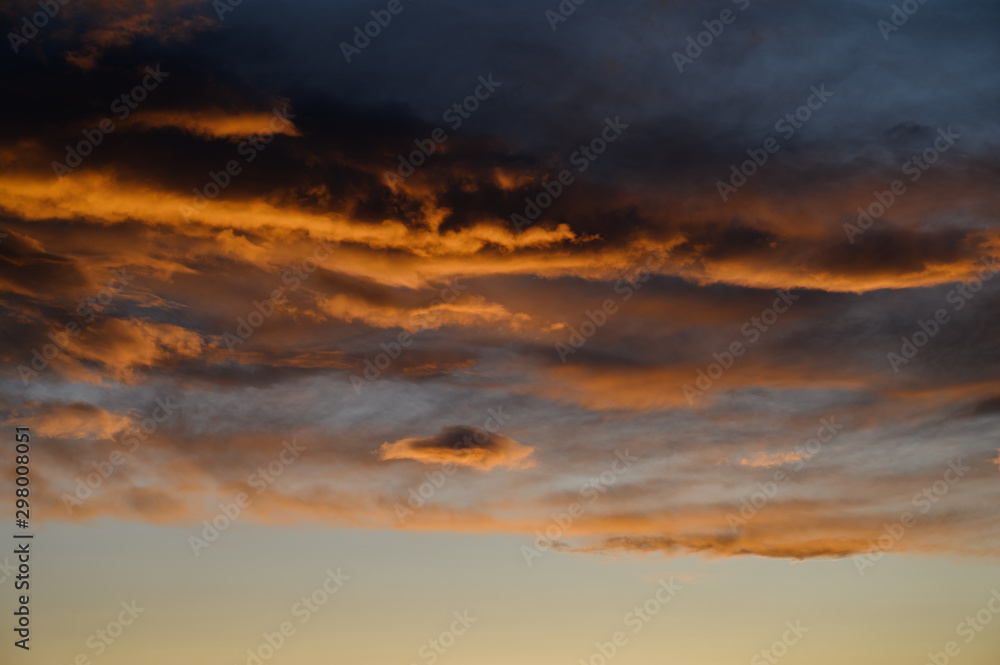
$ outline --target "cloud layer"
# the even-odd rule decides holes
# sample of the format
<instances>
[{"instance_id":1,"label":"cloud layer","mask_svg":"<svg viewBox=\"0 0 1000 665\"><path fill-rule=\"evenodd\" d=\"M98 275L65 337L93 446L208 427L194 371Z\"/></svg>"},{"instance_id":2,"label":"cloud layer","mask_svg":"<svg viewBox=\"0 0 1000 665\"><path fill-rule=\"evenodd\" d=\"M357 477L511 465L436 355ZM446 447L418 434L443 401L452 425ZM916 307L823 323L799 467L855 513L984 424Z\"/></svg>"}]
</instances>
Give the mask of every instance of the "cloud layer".
<instances>
[{"instance_id":1,"label":"cloud layer","mask_svg":"<svg viewBox=\"0 0 1000 665\"><path fill-rule=\"evenodd\" d=\"M334 47L369 16L364 4L241 5L221 18L207 3L146 1L66 5L57 18L4 60L0 88L7 99L0 139L0 305L9 323L0 336L2 419L7 426L29 425L44 442L43 515L196 523L278 454L293 431L309 446L301 461L254 503L253 520L399 529L394 508L436 468L453 464L456 472L404 528L533 534L575 501L586 508L561 537L567 549L590 553L691 551L723 556L830 557L866 551L905 512L917 516L896 551L996 555L1000 402L996 332L1000 319L997 92L996 4L969 0L941 8L930 3L886 41L876 24L888 12L881 3L855 2L831 14L821 2L754 4L681 73L672 57L719 12L702 3L587 3L553 31L537 3L515 2L494 9L448 1L426 11L408 10L348 64ZM625 448L641 460L611 485L601 479ZM150 66L169 74L139 102L134 92ZM803 122L800 108L819 85L833 94ZM957 459L971 468L943 494L933 493ZM501 83L485 100L474 95L482 75ZM4 10L15 26L32 4ZM780 121L800 113L790 136ZM723 200L719 181L737 189Z\"/></svg>"}]
</instances>

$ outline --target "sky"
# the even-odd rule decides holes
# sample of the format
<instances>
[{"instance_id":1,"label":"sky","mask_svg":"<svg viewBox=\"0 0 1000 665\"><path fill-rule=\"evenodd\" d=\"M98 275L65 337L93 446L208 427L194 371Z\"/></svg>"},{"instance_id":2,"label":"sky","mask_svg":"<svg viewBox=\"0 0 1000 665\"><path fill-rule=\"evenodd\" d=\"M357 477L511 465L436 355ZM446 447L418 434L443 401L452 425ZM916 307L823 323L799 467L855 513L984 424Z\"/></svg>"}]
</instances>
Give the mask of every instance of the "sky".
<instances>
[{"instance_id":1,"label":"sky","mask_svg":"<svg viewBox=\"0 0 1000 665\"><path fill-rule=\"evenodd\" d=\"M5 433L1 539L15 544L15 427L30 427L31 650L3 644L3 663L259 665L494 663L656 665L668 663L993 665L1000 650L1000 438L999 325L1000 5L982 0L882 2L686 1L341 2L241 0L40 0L4 3L0 139L0 411ZM9 621L19 604L11 545L0 558L0 608Z\"/></svg>"}]
</instances>

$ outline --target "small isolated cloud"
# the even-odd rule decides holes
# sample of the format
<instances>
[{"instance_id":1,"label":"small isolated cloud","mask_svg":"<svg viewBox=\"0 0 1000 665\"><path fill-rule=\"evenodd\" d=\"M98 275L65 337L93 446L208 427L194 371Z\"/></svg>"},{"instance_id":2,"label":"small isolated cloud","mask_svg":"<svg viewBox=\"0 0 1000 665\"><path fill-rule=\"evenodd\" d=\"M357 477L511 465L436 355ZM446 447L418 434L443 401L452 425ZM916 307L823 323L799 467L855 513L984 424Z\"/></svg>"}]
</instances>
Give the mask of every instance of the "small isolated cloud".
<instances>
[{"instance_id":1,"label":"small isolated cloud","mask_svg":"<svg viewBox=\"0 0 1000 665\"><path fill-rule=\"evenodd\" d=\"M788 452L760 452L752 456L742 458L739 463L742 466L769 468L781 466L785 464L806 459L798 452L790 451Z\"/></svg>"},{"instance_id":2,"label":"small isolated cloud","mask_svg":"<svg viewBox=\"0 0 1000 665\"><path fill-rule=\"evenodd\" d=\"M451 464L470 467L485 471L501 466L513 469L521 469L533 466L532 456L535 449L505 436L466 426L453 426L444 428L435 435L419 438L407 438L392 442L384 442L378 451L380 460L391 460L408 459L427 464Z\"/></svg>"}]
</instances>

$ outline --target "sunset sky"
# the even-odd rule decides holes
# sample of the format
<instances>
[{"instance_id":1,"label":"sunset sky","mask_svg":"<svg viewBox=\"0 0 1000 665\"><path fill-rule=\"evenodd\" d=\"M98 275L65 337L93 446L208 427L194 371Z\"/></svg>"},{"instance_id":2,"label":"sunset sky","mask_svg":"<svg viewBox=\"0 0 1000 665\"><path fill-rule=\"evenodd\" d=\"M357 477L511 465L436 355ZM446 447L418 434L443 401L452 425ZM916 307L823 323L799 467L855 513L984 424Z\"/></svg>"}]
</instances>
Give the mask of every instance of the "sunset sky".
<instances>
[{"instance_id":1,"label":"sunset sky","mask_svg":"<svg viewBox=\"0 0 1000 665\"><path fill-rule=\"evenodd\" d=\"M806 2L739 0L445 2L440 1L40 0L4 3L0 139L0 413L5 435L0 561L1 663L58 665L310 665L613 664L995 665L1000 654L1000 261L1000 5L985 0ZM31 651L13 646L14 438L14 427L31 427ZM143 609L107 643L94 636L128 613L122 603Z\"/></svg>"}]
</instances>

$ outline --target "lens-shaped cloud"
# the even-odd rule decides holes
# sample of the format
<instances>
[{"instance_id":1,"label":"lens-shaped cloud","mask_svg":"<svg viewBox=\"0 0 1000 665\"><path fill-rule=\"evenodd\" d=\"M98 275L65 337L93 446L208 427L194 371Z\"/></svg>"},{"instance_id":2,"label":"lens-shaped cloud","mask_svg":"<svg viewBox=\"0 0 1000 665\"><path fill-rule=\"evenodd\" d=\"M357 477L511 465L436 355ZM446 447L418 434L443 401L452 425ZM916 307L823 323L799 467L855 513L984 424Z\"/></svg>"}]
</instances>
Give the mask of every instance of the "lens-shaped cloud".
<instances>
[{"instance_id":1,"label":"lens-shaped cloud","mask_svg":"<svg viewBox=\"0 0 1000 665\"><path fill-rule=\"evenodd\" d=\"M449 426L432 436L417 438L407 438L392 442L383 443L379 450L380 460L394 460L407 459L426 464L451 464L469 467L485 471L498 467L513 469L527 468L534 465L532 458L535 449L502 435L467 426Z\"/></svg>"}]
</instances>

